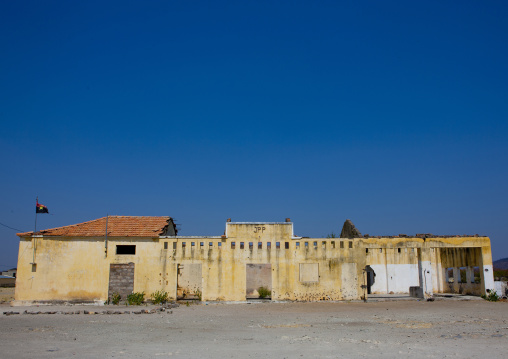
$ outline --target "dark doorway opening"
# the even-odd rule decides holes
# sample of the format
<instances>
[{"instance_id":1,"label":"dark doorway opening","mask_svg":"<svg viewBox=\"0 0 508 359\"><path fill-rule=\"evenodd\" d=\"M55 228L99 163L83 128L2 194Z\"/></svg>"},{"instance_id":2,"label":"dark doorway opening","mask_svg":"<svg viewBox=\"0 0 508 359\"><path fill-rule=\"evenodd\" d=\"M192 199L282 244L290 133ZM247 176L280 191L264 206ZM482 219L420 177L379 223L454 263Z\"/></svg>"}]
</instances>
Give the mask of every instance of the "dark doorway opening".
<instances>
[{"instance_id":1,"label":"dark doorway opening","mask_svg":"<svg viewBox=\"0 0 508 359\"><path fill-rule=\"evenodd\" d=\"M365 269L367 284L366 282L367 288L367 294L371 294L372 290L372 287L375 282L375 275L376 277L375 271L369 266L371 265L367 265Z\"/></svg>"}]
</instances>

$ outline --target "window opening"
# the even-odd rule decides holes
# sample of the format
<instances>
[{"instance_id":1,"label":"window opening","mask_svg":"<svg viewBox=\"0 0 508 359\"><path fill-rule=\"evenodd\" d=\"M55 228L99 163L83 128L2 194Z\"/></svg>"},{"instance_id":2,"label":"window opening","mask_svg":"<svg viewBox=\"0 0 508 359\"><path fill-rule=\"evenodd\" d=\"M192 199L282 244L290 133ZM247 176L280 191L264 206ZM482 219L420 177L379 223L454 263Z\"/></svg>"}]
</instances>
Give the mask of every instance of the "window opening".
<instances>
[{"instance_id":1,"label":"window opening","mask_svg":"<svg viewBox=\"0 0 508 359\"><path fill-rule=\"evenodd\" d=\"M472 268L471 282L477 284L481 283L480 268L477 266L476 266Z\"/></svg>"},{"instance_id":2,"label":"window opening","mask_svg":"<svg viewBox=\"0 0 508 359\"><path fill-rule=\"evenodd\" d=\"M116 254L119 255L135 255L136 249L136 245L117 245L116 248Z\"/></svg>"}]
</instances>

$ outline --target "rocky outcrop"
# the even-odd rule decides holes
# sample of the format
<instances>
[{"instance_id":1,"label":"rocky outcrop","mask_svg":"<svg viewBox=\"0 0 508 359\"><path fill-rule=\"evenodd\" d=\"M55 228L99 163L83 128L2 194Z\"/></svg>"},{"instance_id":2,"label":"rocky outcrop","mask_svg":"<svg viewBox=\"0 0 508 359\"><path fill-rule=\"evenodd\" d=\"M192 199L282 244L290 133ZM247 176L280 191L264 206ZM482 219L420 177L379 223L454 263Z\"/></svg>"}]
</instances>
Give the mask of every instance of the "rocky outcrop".
<instances>
[{"instance_id":1,"label":"rocky outcrop","mask_svg":"<svg viewBox=\"0 0 508 359\"><path fill-rule=\"evenodd\" d=\"M340 238L358 238L362 237L362 235L354 225L350 219L347 219L344 223L340 236Z\"/></svg>"}]
</instances>

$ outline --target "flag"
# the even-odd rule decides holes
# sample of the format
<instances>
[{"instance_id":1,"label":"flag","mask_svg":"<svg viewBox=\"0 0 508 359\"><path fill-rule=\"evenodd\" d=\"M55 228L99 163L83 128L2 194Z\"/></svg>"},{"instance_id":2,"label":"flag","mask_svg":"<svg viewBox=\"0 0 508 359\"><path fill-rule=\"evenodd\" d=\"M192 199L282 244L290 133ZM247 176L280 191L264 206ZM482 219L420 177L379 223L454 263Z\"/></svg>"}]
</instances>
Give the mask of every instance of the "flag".
<instances>
[{"instance_id":1,"label":"flag","mask_svg":"<svg viewBox=\"0 0 508 359\"><path fill-rule=\"evenodd\" d=\"M38 200L36 203L36 213L49 213L48 208L44 205L38 203Z\"/></svg>"}]
</instances>

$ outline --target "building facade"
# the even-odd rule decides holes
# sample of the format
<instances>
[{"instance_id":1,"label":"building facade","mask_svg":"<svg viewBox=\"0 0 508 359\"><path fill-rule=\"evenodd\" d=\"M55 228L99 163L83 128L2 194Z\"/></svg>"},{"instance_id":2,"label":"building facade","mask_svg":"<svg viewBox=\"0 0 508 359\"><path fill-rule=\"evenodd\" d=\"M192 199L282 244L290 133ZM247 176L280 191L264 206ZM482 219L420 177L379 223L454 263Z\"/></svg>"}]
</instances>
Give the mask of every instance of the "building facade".
<instances>
[{"instance_id":1,"label":"building facade","mask_svg":"<svg viewBox=\"0 0 508 359\"><path fill-rule=\"evenodd\" d=\"M272 300L297 300L301 301L366 299L371 294L410 293L424 298L437 293L466 293L479 295L494 287L490 238L479 236L435 236L429 235L381 237L363 236L347 221L342 232L348 238L309 238L294 236L293 222L226 222L224 236L179 236L171 217L143 217L111 216L84 223L37 232L19 233L20 241L15 298L15 305L49 301L103 302L118 292L124 300L130 292L145 292L147 296L156 291L167 291L171 299L199 299L209 301L242 301L259 297L260 288L268 289Z\"/></svg>"}]
</instances>

